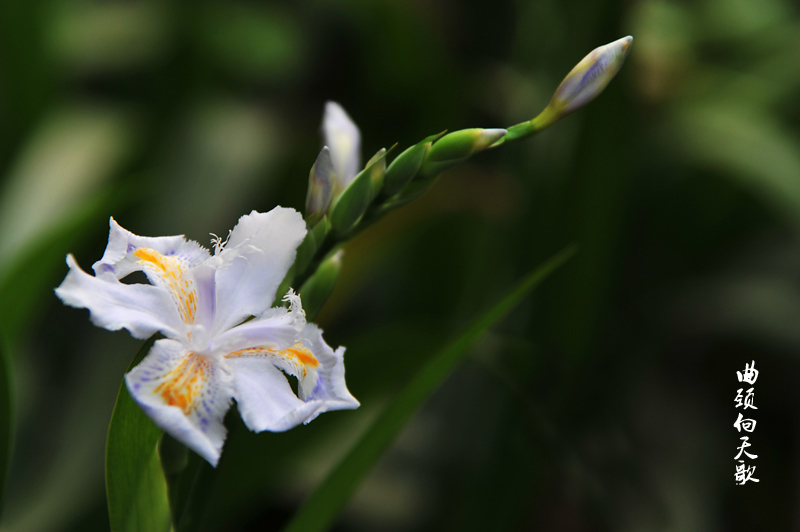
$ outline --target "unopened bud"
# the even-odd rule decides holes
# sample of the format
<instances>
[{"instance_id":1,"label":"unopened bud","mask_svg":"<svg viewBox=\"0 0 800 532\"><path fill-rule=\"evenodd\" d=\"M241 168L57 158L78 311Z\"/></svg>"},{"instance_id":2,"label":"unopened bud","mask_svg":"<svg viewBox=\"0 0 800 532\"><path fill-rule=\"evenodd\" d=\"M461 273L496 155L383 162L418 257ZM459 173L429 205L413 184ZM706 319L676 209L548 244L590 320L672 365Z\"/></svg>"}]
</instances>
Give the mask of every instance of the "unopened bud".
<instances>
[{"instance_id":1,"label":"unopened bud","mask_svg":"<svg viewBox=\"0 0 800 532\"><path fill-rule=\"evenodd\" d=\"M563 80L557 89L548 107L556 120L573 112L588 103L601 93L621 68L628 53L633 40L633 36L627 36L613 42L597 48L591 52L578 63Z\"/></svg>"},{"instance_id":2,"label":"unopened bud","mask_svg":"<svg viewBox=\"0 0 800 532\"><path fill-rule=\"evenodd\" d=\"M370 160L370 164L355 177L343 192L334 199L329 212L329 217L332 231L339 236L346 234L358 223L376 195L373 191L376 184L373 180L379 174L379 181L382 182L385 165L384 161L387 151L383 150Z\"/></svg>"},{"instance_id":3,"label":"unopened bud","mask_svg":"<svg viewBox=\"0 0 800 532\"><path fill-rule=\"evenodd\" d=\"M333 199L335 174L333 163L329 148L326 145L321 151L316 160L310 172L306 203L306 215L311 225L315 224L327 211Z\"/></svg>"},{"instance_id":4,"label":"unopened bud","mask_svg":"<svg viewBox=\"0 0 800 532\"><path fill-rule=\"evenodd\" d=\"M584 57L567 75L556 90L548 106L535 118L508 128L508 135L496 143L494 147L506 142L523 138L542 130L587 104L601 93L621 68L628 53L633 40L633 36L628 36L597 48Z\"/></svg>"},{"instance_id":5,"label":"unopened bud","mask_svg":"<svg viewBox=\"0 0 800 532\"><path fill-rule=\"evenodd\" d=\"M447 132L444 131L438 134L430 136L418 143L410 147L396 157L388 167L386 171L382 196L389 197L399 192L417 176L426 157L433 143L443 136Z\"/></svg>"},{"instance_id":6,"label":"unopened bud","mask_svg":"<svg viewBox=\"0 0 800 532\"><path fill-rule=\"evenodd\" d=\"M357 174L360 163L360 133L358 128L343 108L337 102L330 101L326 102L322 128L324 137L324 144L330 148L332 159L336 174L337 188L335 194L347 187Z\"/></svg>"},{"instance_id":7,"label":"unopened bud","mask_svg":"<svg viewBox=\"0 0 800 532\"><path fill-rule=\"evenodd\" d=\"M475 128L456 131L446 135L432 145L422 166L420 173L425 177L431 177L439 174L467 160L470 156L487 148L506 135L506 129L487 129Z\"/></svg>"}]
</instances>

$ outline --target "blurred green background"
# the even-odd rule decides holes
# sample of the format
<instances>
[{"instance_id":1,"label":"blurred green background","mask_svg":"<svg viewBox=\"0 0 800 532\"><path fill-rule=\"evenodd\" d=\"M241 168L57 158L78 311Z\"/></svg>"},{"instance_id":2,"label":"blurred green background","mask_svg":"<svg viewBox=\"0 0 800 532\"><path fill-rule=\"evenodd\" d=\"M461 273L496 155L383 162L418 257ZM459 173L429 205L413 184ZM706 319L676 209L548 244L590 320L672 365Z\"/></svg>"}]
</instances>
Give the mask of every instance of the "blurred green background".
<instances>
[{"instance_id":1,"label":"blurred green background","mask_svg":"<svg viewBox=\"0 0 800 532\"><path fill-rule=\"evenodd\" d=\"M13 372L15 439L0 530L11 532L107 530L103 477L105 432L122 375L141 342L91 326L86 312L63 307L51 291L67 273L63 257L70 250L87 269L105 249L109 215L139 235L182 234L207 244L209 232L225 234L246 211L303 205L308 173L320 147L319 125L325 100L339 101L362 129L364 158L398 141L402 148L443 129L510 126L540 112L563 76L591 49L628 34L635 38L627 63L603 95L588 107L528 141L505 145L447 173L430 193L371 227L348 246L341 281L318 319L331 345L347 345L347 382L362 406L358 411L330 413L285 434L250 434L235 416L202 524L203 531L278 530L387 403L434 352L525 274L570 242L580 253L487 337L416 416L358 490L337 522L336 531L386 530L727 531L799 529L800 326L800 11L792 0L511 1L187 2L54 0L2 0L0 14L0 329ZM756 384L757 428L750 437L760 484L734 484L736 371L754 359L760 375Z\"/></svg>"}]
</instances>

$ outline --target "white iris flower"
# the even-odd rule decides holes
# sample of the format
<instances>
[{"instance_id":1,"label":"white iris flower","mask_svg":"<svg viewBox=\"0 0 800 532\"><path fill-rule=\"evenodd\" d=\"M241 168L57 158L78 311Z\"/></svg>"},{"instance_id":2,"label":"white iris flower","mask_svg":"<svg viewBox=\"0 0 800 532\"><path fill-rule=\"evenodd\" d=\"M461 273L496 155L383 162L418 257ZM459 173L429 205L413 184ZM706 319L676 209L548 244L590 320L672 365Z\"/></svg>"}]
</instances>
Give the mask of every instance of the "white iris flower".
<instances>
[{"instance_id":1,"label":"white iris flower","mask_svg":"<svg viewBox=\"0 0 800 532\"><path fill-rule=\"evenodd\" d=\"M127 329L134 337L145 339L158 332L167 337L157 340L144 360L125 376L127 387L134 399L158 426L216 466L226 434L223 419L234 398L245 423L252 431L284 431L311 420L324 411L356 408L360 405L345 386L342 346L335 351L324 342L320 328L306 322L299 298L291 290L285 298L291 308L270 308L279 286L294 261L297 248L305 236L306 226L300 214L292 209L278 207L267 213L254 212L241 218L225 244L217 238L213 255L201 245L182 236L140 237L124 229L111 218L109 241L103 257L93 265L94 277L82 271L71 254L66 258L70 271L55 293L68 305L89 310L93 323L110 330ZM125 284L119 280L136 271L143 271L152 284ZM298 391L296 395L283 372L298 378Z\"/></svg>"}]
</instances>

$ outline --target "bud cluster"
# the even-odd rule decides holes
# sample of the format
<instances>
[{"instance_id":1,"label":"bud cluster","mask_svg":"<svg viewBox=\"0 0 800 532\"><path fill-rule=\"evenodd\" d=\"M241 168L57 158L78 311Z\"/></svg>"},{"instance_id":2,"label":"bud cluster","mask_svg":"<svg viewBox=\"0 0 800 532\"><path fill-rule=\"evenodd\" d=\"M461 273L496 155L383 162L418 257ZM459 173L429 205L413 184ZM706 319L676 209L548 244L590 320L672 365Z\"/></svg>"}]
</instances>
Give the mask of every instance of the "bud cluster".
<instances>
[{"instance_id":1,"label":"bud cluster","mask_svg":"<svg viewBox=\"0 0 800 532\"><path fill-rule=\"evenodd\" d=\"M593 50L574 67L559 85L547 107L535 118L505 129L490 129L474 128L433 135L413 145L398 155L387 166L387 159L393 148L379 150L360 171L360 130L337 102L327 102L323 122L324 145L311 170L306 201L306 220L309 230L303 244L298 248L294 280L302 286L301 295L305 302L312 301L318 309L330 293L341 265L340 247L346 240L390 210L409 202L425 193L434 183L440 174L464 162L477 153L538 132L585 105L600 94L620 69L629 51L633 38L628 36Z\"/></svg>"}]
</instances>

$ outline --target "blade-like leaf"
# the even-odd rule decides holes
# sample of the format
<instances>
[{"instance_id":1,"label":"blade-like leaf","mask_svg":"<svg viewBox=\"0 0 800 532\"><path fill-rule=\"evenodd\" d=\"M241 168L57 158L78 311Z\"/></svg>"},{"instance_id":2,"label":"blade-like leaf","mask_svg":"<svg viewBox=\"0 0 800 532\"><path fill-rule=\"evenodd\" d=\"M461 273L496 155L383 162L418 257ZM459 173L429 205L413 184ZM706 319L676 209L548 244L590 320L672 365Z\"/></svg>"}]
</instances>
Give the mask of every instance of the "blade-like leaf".
<instances>
[{"instance_id":1,"label":"blade-like leaf","mask_svg":"<svg viewBox=\"0 0 800 532\"><path fill-rule=\"evenodd\" d=\"M110 423L106 447L106 486L111 532L165 532L170 529L170 513L167 488L158 453L157 444L163 432L150 420L131 397L124 382L120 388ZM155 341L152 337L132 360L129 370L142 360Z\"/></svg>"},{"instance_id":2,"label":"blade-like leaf","mask_svg":"<svg viewBox=\"0 0 800 532\"><path fill-rule=\"evenodd\" d=\"M11 362L6 343L2 335L0 335L0 515L2 515L4 490L10 456L12 436L12 383Z\"/></svg>"},{"instance_id":3,"label":"blade-like leaf","mask_svg":"<svg viewBox=\"0 0 800 532\"><path fill-rule=\"evenodd\" d=\"M308 532L321 531L328 528L359 484L417 410L439 386L487 330L516 306L527 294L575 253L575 249L571 247L561 252L527 276L503 299L485 312L462 333L432 358L400 393L390 405L377 419L350 451L318 487L298 512L285 532Z\"/></svg>"}]
</instances>

